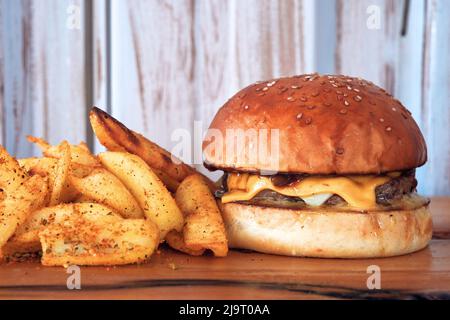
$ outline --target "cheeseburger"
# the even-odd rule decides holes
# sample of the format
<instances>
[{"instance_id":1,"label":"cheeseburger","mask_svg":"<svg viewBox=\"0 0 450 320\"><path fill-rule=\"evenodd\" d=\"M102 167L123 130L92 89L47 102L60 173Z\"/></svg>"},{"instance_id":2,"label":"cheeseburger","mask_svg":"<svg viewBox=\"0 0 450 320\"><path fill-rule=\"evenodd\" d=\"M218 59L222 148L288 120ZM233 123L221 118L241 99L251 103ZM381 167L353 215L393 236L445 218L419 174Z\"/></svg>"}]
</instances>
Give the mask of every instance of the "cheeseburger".
<instances>
[{"instance_id":1,"label":"cheeseburger","mask_svg":"<svg viewBox=\"0 0 450 320\"><path fill-rule=\"evenodd\" d=\"M393 256L410 253L426 247L432 235L432 225L428 199L416 194L415 168L422 166L427 160L426 144L418 126L407 109L383 89L363 79L345 76L311 74L271 80L250 85L233 96L218 112L211 124L203 144L204 161L208 169L224 171L220 190L216 192L226 226L230 247L283 255L332 258L360 258Z\"/></svg>"}]
</instances>

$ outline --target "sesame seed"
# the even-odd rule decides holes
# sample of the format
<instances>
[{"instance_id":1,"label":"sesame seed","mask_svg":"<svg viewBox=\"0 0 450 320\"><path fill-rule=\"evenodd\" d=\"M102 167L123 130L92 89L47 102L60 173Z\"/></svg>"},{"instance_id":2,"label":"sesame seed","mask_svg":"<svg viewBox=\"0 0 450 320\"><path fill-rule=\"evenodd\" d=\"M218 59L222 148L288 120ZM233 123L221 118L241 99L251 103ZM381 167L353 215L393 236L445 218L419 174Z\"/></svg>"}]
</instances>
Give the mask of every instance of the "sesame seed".
<instances>
[{"instance_id":1,"label":"sesame seed","mask_svg":"<svg viewBox=\"0 0 450 320\"><path fill-rule=\"evenodd\" d=\"M306 102L307 100L307 98L303 96L301 97L300 98L300 99L302 102Z\"/></svg>"},{"instance_id":2,"label":"sesame seed","mask_svg":"<svg viewBox=\"0 0 450 320\"><path fill-rule=\"evenodd\" d=\"M336 152L338 155L342 155L344 152L344 148L339 147L339 148L336 149Z\"/></svg>"},{"instance_id":3,"label":"sesame seed","mask_svg":"<svg viewBox=\"0 0 450 320\"><path fill-rule=\"evenodd\" d=\"M380 118L379 121L383 123L385 121L384 118Z\"/></svg>"},{"instance_id":4,"label":"sesame seed","mask_svg":"<svg viewBox=\"0 0 450 320\"><path fill-rule=\"evenodd\" d=\"M355 88L352 90L359 93L361 91L359 89Z\"/></svg>"},{"instance_id":5,"label":"sesame seed","mask_svg":"<svg viewBox=\"0 0 450 320\"><path fill-rule=\"evenodd\" d=\"M273 86L276 82L275 80L273 81L272 81L268 83L267 82L267 87L269 87Z\"/></svg>"},{"instance_id":6,"label":"sesame seed","mask_svg":"<svg viewBox=\"0 0 450 320\"><path fill-rule=\"evenodd\" d=\"M362 101L362 97L358 95L354 97L354 100L358 102Z\"/></svg>"},{"instance_id":7,"label":"sesame seed","mask_svg":"<svg viewBox=\"0 0 450 320\"><path fill-rule=\"evenodd\" d=\"M291 88L294 89L298 89L301 88L297 85L291 85Z\"/></svg>"},{"instance_id":8,"label":"sesame seed","mask_svg":"<svg viewBox=\"0 0 450 320\"><path fill-rule=\"evenodd\" d=\"M386 131L390 132L391 130L392 132L392 129L389 125L387 128L386 126Z\"/></svg>"},{"instance_id":9,"label":"sesame seed","mask_svg":"<svg viewBox=\"0 0 450 320\"><path fill-rule=\"evenodd\" d=\"M268 89L268 87L265 87L261 90L263 91L267 91Z\"/></svg>"},{"instance_id":10,"label":"sesame seed","mask_svg":"<svg viewBox=\"0 0 450 320\"><path fill-rule=\"evenodd\" d=\"M396 111L398 110L394 107L393 106L392 111L396 112L394 111Z\"/></svg>"},{"instance_id":11,"label":"sesame seed","mask_svg":"<svg viewBox=\"0 0 450 320\"><path fill-rule=\"evenodd\" d=\"M280 88L280 94L281 94L287 91L289 89L285 87L284 86L281 90Z\"/></svg>"},{"instance_id":12,"label":"sesame seed","mask_svg":"<svg viewBox=\"0 0 450 320\"><path fill-rule=\"evenodd\" d=\"M256 88L255 91L258 92L262 90L262 88L260 87L258 88Z\"/></svg>"},{"instance_id":13,"label":"sesame seed","mask_svg":"<svg viewBox=\"0 0 450 320\"><path fill-rule=\"evenodd\" d=\"M330 107L331 105L331 103L329 102L325 102L323 103L326 107Z\"/></svg>"},{"instance_id":14,"label":"sesame seed","mask_svg":"<svg viewBox=\"0 0 450 320\"><path fill-rule=\"evenodd\" d=\"M312 123L312 119L313 118L309 117L305 119L305 124L309 125L310 124Z\"/></svg>"},{"instance_id":15,"label":"sesame seed","mask_svg":"<svg viewBox=\"0 0 450 320\"><path fill-rule=\"evenodd\" d=\"M309 105L308 107L307 105L307 109L312 110L316 108L317 107L313 105Z\"/></svg>"},{"instance_id":16,"label":"sesame seed","mask_svg":"<svg viewBox=\"0 0 450 320\"><path fill-rule=\"evenodd\" d=\"M260 92L256 95L261 96L265 96L265 92Z\"/></svg>"},{"instance_id":17,"label":"sesame seed","mask_svg":"<svg viewBox=\"0 0 450 320\"><path fill-rule=\"evenodd\" d=\"M347 112L347 109L341 109L340 112L340 114L344 114L343 115L347 114L348 110Z\"/></svg>"},{"instance_id":18,"label":"sesame seed","mask_svg":"<svg viewBox=\"0 0 450 320\"><path fill-rule=\"evenodd\" d=\"M342 95L344 93L342 91L338 90L336 92L338 95Z\"/></svg>"},{"instance_id":19,"label":"sesame seed","mask_svg":"<svg viewBox=\"0 0 450 320\"><path fill-rule=\"evenodd\" d=\"M303 116L303 113L299 113L299 115L298 113L296 117L299 121Z\"/></svg>"},{"instance_id":20,"label":"sesame seed","mask_svg":"<svg viewBox=\"0 0 450 320\"><path fill-rule=\"evenodd\" d=\"M343 94L344 97L348 97L348 94L346 93Z\"/></svg>"},{"instance_id":21,"label":"sesame seed","mask_svg":"<svg viewBox=\"0 0 450 320\"><path fill-rule=\"evenodd\" d=\"M245 105L244 108L246 110L250 109L249 108L249 105Z\"/></svg>"},{"instance_id":22,"label":"sesame seed","mask_svg":"<svg viewBox=\"0 0 450 320\"><path fill-rule=\"evenodd\" d=\"M344 104L345 106L349 106L351 104L346 100L344 100Z\"/></svg>"},{"instance_id":23,"label":"sesame seed","mask_svg":"<svg viewBox=\"0 0 450 320\"><path fill-rule=\"evenodd\" d=\"M351 86L347 86L347 89L351 91L352 89L352 87Z\"/></svg>"},{"instance_id":24,"label":"sesame seed","mask_svg":"<svg viewBox=\"0 0 450 320\"><path fill-rule=\"evenodd\" d=\"M319 91L315 91L311 94L312 97L316 97L321 93Z\"/></svg>"},{"instance_id":25,"label":"sesame seed","mask_svg":"<svg viewBox=\"0 0 450 320\"><path fill-rule=\"evenodd\" d=\"M291 102L295 101L295 98L291 96L290 96L286 98L288 99L287 100Z\"/></svg>"},{"instance_id":26,"label":"sesame seed","mask_svg":"<svg viewBox=\"0 0 450 320\"><path fill-rule=\"evenodd\" d=\"M245 97L246 95L246 93L241 93L241 95L240 93L238 97L241 99Z\"/></svg>"},{"instance_id":27,"label":"sesame seed","mask_svg":"<svg viewBox=\"0 0 450 320\"><path fill-rule=\"evenodd\" d=\"M333 87L338 88L338 85L337 85L333 83L332 85Z\"/></svg>"}]
</instances>

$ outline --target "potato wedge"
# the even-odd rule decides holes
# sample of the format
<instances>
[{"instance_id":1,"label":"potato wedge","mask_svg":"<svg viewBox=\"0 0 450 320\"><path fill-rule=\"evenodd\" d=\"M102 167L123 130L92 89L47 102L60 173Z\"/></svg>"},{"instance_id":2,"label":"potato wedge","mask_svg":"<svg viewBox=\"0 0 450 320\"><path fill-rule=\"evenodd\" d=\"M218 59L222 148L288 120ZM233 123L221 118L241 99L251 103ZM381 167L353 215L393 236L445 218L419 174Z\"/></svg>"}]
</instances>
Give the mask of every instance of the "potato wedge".
<instances>
[{"instance_id":1,"label":"potato wedge","mask_svg":"<svg viewBox=\"0 0 450 320\"><path fill-rule=\"evenodd\" d=\"M37 174L45 178L48 178L48 184L49 190L46 205L48 205L50 201L50 197L52 193L53 187L57 173L58 165L58 159L46 157L41 158L32 158L18 159L20 166L31 175ZM74 201L80 197L80 193L76 190L69 179L65 185L62 194L61 202L65 202L66 203ZM81 178L86 176L96 168L94 167L86 166L75 163L70 163L69 176L73 176Z\"/></svg>"},{"instance_id":2,"label":"potato wedge","mask_svg":"<svg viewBox=\"0 0 450 320\"><path fill-rule=\"evenodd\" d=\"M5 148L0 145L0 189L7 191L14 190L24 183L28 178L27 173L20 166L16 159L9 155Z\"/></svg>"},{"instance_id":3,"label":"potato wedge","mask_svg":"<svg viewBox=\"0 0 450 320\"><path fill-rule=\"evenodd\" d=\"M0 248L7 242L10 237L12 237L18 226L24 223L28 216L34 211L43 207L47 192L47 185L41 176L34 176L23 182L25 183L12 191L7 193L0 205Z\"/></svg>"},{"instance_id":4,"label":"potato wedge","mask_svg":"<svg viewBox=\"0 0 450 320\"><path fill-rule=\"evenodd\" d=\"M65 266L73 264L80 265L119 265L137 263L145 261L150 257L158 245L159 241L159 231L157 227L152 221L143 219L120 219L113 221L99 217L95 220L84 217L74 217L59 224L52 224L39 233L43 251L42 264L46 266Z\"/></svg>"},{"instance_id":5,"label":"potato wedge","mask_svg":"<svg viewBox=\"0 0 450 320\"><path fill-rule=\"evenodd\" d=\"M50 224L61 223L65 220L75 215L87 216L94 220L97 217L112 217L113 220L122 217L111 209L101 204L91 203L80 203L78 204L63 204L51 207L43 208L32 213L29 216L23 224L18 227L12 238L6 243L4 252L16 252L20 253L27 252L33 252L40 251L41 247L39 239L39 232Z\"/></svg>"},{"instance_id":6,"label":"potato wedge","mask_svg":"<svg viewBox=\"0 0 450 320\"><path fill-rule=\"evenodd\" d=\"M48 188L46 181L38 175L30 177L20 166L18 162L0 145L0 185L2 201L0 203L0 249L14 233L19 225L23 223L31 212L43 206L47 194Z\"/></svg>"},{"instance_id":7,"label":"potato wedge","mask_svg":"<svg viewBox=\"0 0 450 320\"><path fill-rule=\"evenodd\" d=\"M176 180L164 172L158 169L156 169L152 167L150 167L152 170L159 178L170 192L175 193L180 183Z\"/></svg>"},{"instance_id":8,"label":"potato wedge","mask_svg":"<svg viewBox=\"0 0 450 320\"><path fill-rule=\"evenodd\" d=\"M52 192L50 197L49 206L54 206L62 202L63 202L64 193L63 193L66 188L68 188L69 180L69 175L71 159L71 150L69 144L65 141L62 145L61 156L58 161L57 166L55 172L54 180L52 188Z\"/></svg>"},{"instance_id":9,"label":"potato wedge","mask_svg":"<svg viewBox=\"0 0 450 320\"><path fill-rule=\"evenodd\" d=\"M58 159L46 157L40 158L35 157L33 158L26 158L17 160L20 166L27 172L31 175L37 174L43 177L48 176L55 171L56 167L57 167Z\"/></svg>"},{"instance_id":10,"label":"potato wedge","mask_svg":"<svg viewBox=\"0 0 450 320\"><path fill-rule=\"evenodd\" d=\"M70 145L71 153L71 162L83 165L88 166L94 167L99 165L98 159L91 153L84 142L83 142L78 145ZM29 141L37 145L42 151L44 156L47 157L59 159L63 154L64 148L64 142L56 146L51 145L43 139L31 136L27 136L28 140Z\"/></svg>"},{"instance_id":11,"label":"potato wedge","mask_svg":"<svg viewBox=\"0 0 450 320\"><path fill-rule=\"evenodd\" d=\"M132 154L121 152L105 152L98 155L99 158L104 167L114 174L130 191L137 200L146 217L156 223L160 230L160 239L163 240L166 234L173 229L181 231L183 224L183 216L180 210L177 206L172 196L158 177L140 157Z\"/></svg>"},{"instance_id":12,"label":"potato wedge","mask_svg":"<svg viewBox=\"0 0 450 320\"><path fill-rule=\"evenodd\" d=\"M101 144L111 151L118 151L122 152L126 151L142 158L149 166L165 173L166 175L179 182L188 176L196 172L196 170L173 156L166 150L137 133L132 131L117 120L98 108L94 107L90 113L90 119L91 125L95 133Z\"/></svg>"},{"instance_id":13,"label":"potato wedge","mask_svg":"<svg viewBox=\"0 0 450 320\"><path fill-rule=\"evenodd\" d=\"M70 177L71 183L74 187L82 196L83 201L89 201L103 204L113 209L125 218L144 218L144 214L137 201L130 192L117 177L104 168L96 168L87 176L83 178L79 178L74 176Z\"/></svg>"},{"instance_id":14,"label":"potato wedge","mask_svg":"<svg viewBox=\"0 0 450 320\"><path fill-rule=\"evenodd\" d=\"M188 247L184 242L183 234L179 232L172 230L167 234L165 239L167 243L170 247L174 249L192 256L202 256L205 251L205 249L201 249L195 250Z\"/></svg>"},{"instance_id":15,"label":"potato wedge","mask_svg":"<svg viewBox=\"0 0 450 320\"><path fill-rule=\"evenodd\" d=\"M194 250L208 249L212 250L215 256L223 257L227 255L228 249L228 244L224 225L221 213L213 196L207 184L200 175L192 175L185 179L177 190L175 198L178 205L185 216L185 224L183 230L184 243L189 249Z\"/></svg>"}]
</instances>

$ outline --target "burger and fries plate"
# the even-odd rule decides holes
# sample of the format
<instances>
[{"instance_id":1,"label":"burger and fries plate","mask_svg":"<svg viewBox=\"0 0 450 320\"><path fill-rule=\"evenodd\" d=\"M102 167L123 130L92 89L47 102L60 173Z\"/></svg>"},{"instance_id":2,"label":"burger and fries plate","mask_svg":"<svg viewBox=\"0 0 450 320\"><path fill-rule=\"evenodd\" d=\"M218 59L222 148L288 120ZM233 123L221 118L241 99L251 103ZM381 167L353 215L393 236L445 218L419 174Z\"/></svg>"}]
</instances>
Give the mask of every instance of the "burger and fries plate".
<instances>
[{"instance_id":1,"label":"burger and fries plate","mask_svg":"<svg viewBox=\"0 0 450 320\"><path fill-rule=\"evenodd\" d=\"M120 265L146 262L164 241L175 250L197 257L208 251L219 257L226 257L229 247L282 255L330 258L362 258L385 257L410 253L426 247L432 236L432 225L428 199L416 194L415 169L426 162L426 145L420 130L407 109L397 100L375 85L359 78L314 74L272 80L251 85L236 94L219 110L210 127L224 134L229 128L250 129L284 129L280 137L280 165L275 171L280 173L269 177L259 173L274 170L265 162L251 163L247 160L258 151L249 142L243 159L220 157L228 153L204 141L205 160L209 167L226 171L220 186L140 134L133 131L100 109L92 108L90 122L97 138L108 151L94 155L84 142L74 146L65 141L53 146L39 137L27 137L40 148L43 156L39 158L16 159L0 146L0 259L9 260L32 254L41 256L41 263L46 266L91 265Z\"/></svg>"},{"instance_id":2,"label":"burger and fries plate","mask_svg":"<svg viewBox=\"0 0 450 320\"><path fill-rule=\"evenodd\" d=\"M29 136L28 140L38 146L44 155L40 158L14 159L4 148L0 147L0 257L4 260L18 259L23 255L42 254L41 263L46 266L91 265L118 265L140 263L148 260L158 247L164 241L177 250L193 255L200 255L209 249L217 256L227 256L228 248L223 222L212 192L215 185L207 178L180 161L174 162L171 154L137 133L133 132L99 109L94 108L89 117L95 133L101 142L109 150L97 155L92 154L86 144L71 145L66 141L54 146L39 138Z\"/></svg>"}]
</instances>

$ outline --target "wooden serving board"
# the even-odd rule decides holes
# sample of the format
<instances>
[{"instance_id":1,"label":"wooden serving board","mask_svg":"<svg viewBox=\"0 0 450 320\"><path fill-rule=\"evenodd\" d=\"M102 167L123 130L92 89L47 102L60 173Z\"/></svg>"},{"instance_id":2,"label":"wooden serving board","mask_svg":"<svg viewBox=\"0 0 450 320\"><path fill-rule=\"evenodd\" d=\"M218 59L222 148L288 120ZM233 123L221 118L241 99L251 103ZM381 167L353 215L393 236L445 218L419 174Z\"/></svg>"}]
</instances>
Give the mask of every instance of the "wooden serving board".
<instances>
[{"instance_id":1,"label":"wooden serving board","mask_svg":"<svg viewBox=\"0 0 450 320\"><path fill-rule=\"evenodd\" d=\"M69 290L66 285L69 275L64 268L43 267L38 262L12 263L0 265L0 299L256 299L298 299L395 298L406 299L429 298L450 299L450 198L433 198L431 207L434 219L434 238L429 247L417 253L391 258L354 260L297 258L261 254L250 252L232 250L227 258L215 258L211 256L192 257L164 248L147 264L118 267L81 267L81 290ZM381 271L381 289L368 290L366 283L369 276L367 269L369 265L378 265Z\"/></svg>"}]
</instances>

